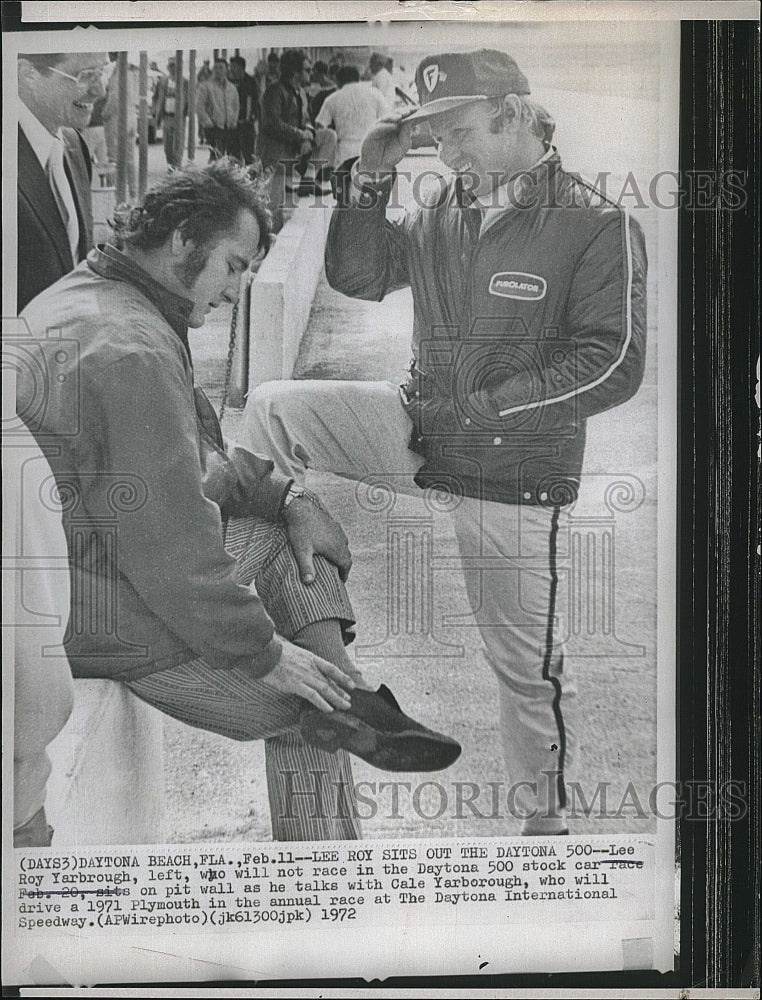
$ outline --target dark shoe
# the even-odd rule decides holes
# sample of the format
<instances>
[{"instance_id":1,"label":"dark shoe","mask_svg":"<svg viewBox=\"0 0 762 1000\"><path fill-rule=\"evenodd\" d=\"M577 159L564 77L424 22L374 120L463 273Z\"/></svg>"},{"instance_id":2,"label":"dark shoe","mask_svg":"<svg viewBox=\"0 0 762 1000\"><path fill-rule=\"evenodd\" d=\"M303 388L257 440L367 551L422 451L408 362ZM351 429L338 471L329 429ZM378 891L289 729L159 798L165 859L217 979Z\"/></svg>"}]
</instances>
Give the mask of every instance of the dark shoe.
<instances>
[{"instance_id":1,"label":"dark shoe","mask_svg":"<svg viewBox=\"0 0 762 1000\"><path fill-rule=\"evenodd\" d=\"M314 709L307 712L301 717L300 732L306 742L330 752L345 749L381 770L405 772L437 771L449 766L460 756L461 748L457 741L427 728L403 713L391 692L384 684L376 692L356 688L351 695L351 710L337 710L327 713Z\"/></svg>"}]
</instances>

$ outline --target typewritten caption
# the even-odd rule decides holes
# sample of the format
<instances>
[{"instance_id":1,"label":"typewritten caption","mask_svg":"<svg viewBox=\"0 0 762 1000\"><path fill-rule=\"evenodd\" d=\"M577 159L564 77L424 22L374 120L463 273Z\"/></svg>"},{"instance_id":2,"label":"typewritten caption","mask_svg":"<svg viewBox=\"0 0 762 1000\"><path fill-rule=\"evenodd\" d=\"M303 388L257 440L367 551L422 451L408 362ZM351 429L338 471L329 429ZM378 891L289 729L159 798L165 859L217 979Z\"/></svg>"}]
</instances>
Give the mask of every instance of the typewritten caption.
<instances>
[{"instance_id":1,"label":"typewritten caption","mask_svg":"<svg viewBox=\"0 0 762 1000\"><path fill-rule=\"evenodd\" d=\"M651 916L654 879L654 840L646 836L612 837L510 839L497 841L406 844L374 842L366 846L344 844L238 845L139 848L106 854L102 848L59 854L48 851L16 851L16 932L66 933L110 929L145 931L160 926L176 930L247 929L252 925L376 925L398 920L402 912L417 908L417 919L435 923L452 923L464 919L493 923L545 921L551 913L555 920L596 920L643 919Z\"/></svg>"}]
</instances>

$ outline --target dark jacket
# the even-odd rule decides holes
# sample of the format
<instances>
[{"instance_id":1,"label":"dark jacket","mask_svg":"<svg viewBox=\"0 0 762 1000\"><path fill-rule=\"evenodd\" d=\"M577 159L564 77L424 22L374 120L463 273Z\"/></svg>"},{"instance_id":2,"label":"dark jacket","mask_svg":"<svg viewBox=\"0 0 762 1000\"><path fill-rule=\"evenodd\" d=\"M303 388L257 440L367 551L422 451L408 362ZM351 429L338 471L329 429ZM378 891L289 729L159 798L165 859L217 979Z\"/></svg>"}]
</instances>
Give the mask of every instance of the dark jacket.
<instances>
[{"instance_id":1,"label":"dark jacket","mask_svg":"<svg viewBox=\"0 0 762 1000\"><path fill-rule=\"evenodd\" d=\"M301 131L310 126L306 92L280 80L269 85L264 94L262 104L262 118L259 143L259 154L265 167L274 165L282 160L298 160L301 154L300 149L303 139Z\"/></svg>"},{"instance_id":2,"label":"dark jacket","mask_svg":"<svg viewBox=\"0 0 762 1000\"><path fill-rule=\"evenodd\" d=\"M427 459L415 478L420 486L441 485L456 492L509 503L569 503L577 494L584 450L586 418L624 402L637 391L643 376L646 336L646 254L641 228L625 211L562 170L556 152L525 176L520 190L521 204L503 211L480 235L481 211L471 205L458 180L438 185L421 208L398 224L387 221L384 214L392 184L365 191L369 207L359 207L350 198L347 172L340 174L339 205L331 220L325 258L327 279L333 288L353 297L380 301L388 292L410 285L414 300L413 365L404 393L415 429L409 446Z\"/></svg>"},{"instance_id":3,"label":"dark jacket","mask_svg":"<svg viewBox=\"0 0 762 1000\"><path fill-rule=\"evenodd\" d=\"M23 130L18 128L18 247L17 308L19 312L37 295L73 269L74 265L66 231L47 177ZM90 187L92 168L89 152L83 138L74 129L64 128L61 133L65 146L64 164L76 209L79 228L79 255L82 260L93 246L93 226Z\"/></svg>"},{"instance_id":4,"label":"dark jacket","mask_svg":"<svg viewBox=\"0 0 762 1000\"><path fill-rule=\"evenodd\" d=\"M174 79L163 74L157 82L154 94L152 110L158 126L161 126L163 119L168 116L174 117L181 109L183 117L187 117L188 111L187 99L188 95L188 81L184 78L182 79L180 108L178 108L177 96L172 93L174 89ZM169 110L168 100L171 96L175 98L174 111Z\"/></svg>"},{"instance_id":5,"label":"dark jacket","mask_svg":"<svg viewBox=\"0 0 762 1000\"><path fill-rule=\"evenodd\" d=\"M250 513L276 521L289 480L273 474L273 464L240 449L227 454L214 411L201 390L194 387L186 321L190 303L169 293L114 248L97 249L71 273L33 301L23 314L38 345L39 363L18 375L18 411L48 455L64 505L63 519L70 550L72 604L65 646L74 675L134 679L200 656L219 670L241 666L257 676L268 672L278 660L280 645L273 637L274 627L255 591L236 583L236 564L223 548L222 517ZM35 370L48 371L44 406L34 405ZM54 323L55 336L45 335Z\"/></svg>"}]
</instances>

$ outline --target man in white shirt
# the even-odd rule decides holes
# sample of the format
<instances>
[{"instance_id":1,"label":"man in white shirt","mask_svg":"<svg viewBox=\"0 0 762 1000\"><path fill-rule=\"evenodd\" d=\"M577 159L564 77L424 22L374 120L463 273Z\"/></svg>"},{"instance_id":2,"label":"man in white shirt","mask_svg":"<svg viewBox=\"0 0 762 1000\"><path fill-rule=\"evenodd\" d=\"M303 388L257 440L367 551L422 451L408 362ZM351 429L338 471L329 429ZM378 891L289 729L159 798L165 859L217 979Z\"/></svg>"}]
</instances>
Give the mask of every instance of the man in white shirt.
<instances>
[{"instance_id":1,"label":"man in white shirt","mask_svg":"<svg viewBox=\"0 0 762 1000\"><path fill-rule=\"evenodd\" d=\"M76 53L67 54L23 55L18 58L19 117L18 177L18 311L24 308L30 300L73 268L92 248L92 213L90 193L91 164L87 146L79 133L89 122L95 101L105 95L105 82L110 66L106 53Z\"/></svg>"},{"instance_id":2,"label":"man in white shirt","mask_svg":"<svg viewBox=\"0 0 762 1000\"><path fill-rule=\"evenodd\" d=\"M327 96L315 120L317 125L335 130L337 137L336 165L359 155L363 138L378 119L387 112L387 107L384 99L380 92L366 83L359 83L359 70L354 66L349 65L339 68L337 75L338 89Z\"/></svg>"},{"instance_id":3,"label":"man in white shirt","mask_svg":"<svg viewBox=\"0 0 762 1000\"><path fill-rule=\"evenodd\" d=\"M389 68L393 62L378 53L374 53L370 56L369 63L372 86L380 92L386 104L386 111L392 111L395 101L395 84Z\"/></svg>"}]
</instances>

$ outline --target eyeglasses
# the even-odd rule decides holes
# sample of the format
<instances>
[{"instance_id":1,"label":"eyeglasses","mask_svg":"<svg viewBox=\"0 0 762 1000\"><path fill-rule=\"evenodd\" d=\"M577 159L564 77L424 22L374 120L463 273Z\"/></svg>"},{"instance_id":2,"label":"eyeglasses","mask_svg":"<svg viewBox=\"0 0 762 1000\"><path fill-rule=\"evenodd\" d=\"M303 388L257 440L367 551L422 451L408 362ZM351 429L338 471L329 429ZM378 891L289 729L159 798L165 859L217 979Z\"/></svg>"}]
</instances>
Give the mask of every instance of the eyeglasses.
<instances>
[{"instance_id":1,"label":"eyeglasses","mask_svg":"<svg viewBox=\"0 0 762 1000\"><path fill-rule=\"evenodd\" d=\"M59 70L55 67L48 67L50 71L73 81L82 89L87 89L94 83L98 83L105 84L109 76L111 75L112 65L109 63L96 68L83 69L75 76Z\"/></svg>"}]
</instances>

